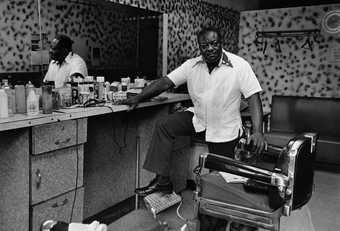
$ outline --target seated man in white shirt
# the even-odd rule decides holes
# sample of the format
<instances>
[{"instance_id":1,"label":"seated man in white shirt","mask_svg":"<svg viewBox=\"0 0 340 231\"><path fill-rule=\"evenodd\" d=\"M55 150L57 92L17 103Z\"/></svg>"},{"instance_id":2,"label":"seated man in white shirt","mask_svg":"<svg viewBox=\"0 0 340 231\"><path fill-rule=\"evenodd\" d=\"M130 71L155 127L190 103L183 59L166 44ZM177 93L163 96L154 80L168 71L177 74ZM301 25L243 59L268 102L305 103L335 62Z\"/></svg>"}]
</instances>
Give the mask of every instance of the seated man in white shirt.
<instances>
[{"instance_id":1,"label":"seated man in white shirt","mask_svg":"<svg viewBox=\"0 0 340 231\"><path fill-rule=\"evenodd\" d=\"M233 158L234 149L242 132L242 124L240 112L241 95L248 99L253 125L253 130L249 140L253 143L257 152L261 152L265 145L265 141L262 131L262 119L263 115L260 94L262 89L248 62L239 56L226 51L222 47L222 38L220 32L215 28L209 27L201 30L197 37L201 55L187 60L179 67L167 75L147 87L137 96L127 99L125 103L131 106L132 110L142 100L155 96L172 87L187 83L188 91L194 106L186 111L172 114L165 117L156 123L149 149L143 167L147 170L155 173L156 177L146 186L135 190L136 194L143 196L156 192L170 193L173 188L169 178L170 164L174 141L177 136L192 135L196 133L204 133L209 152ZM225 230L227 221L201 216L201 230ZM233 227L238 226L236 230L252 230L254 227L244 227L234 223Z\"/></svg>"},{"instance_id":2,"label":"seated man in white shirt","mask_svg":"<svg viewBox=\"0 0 340 231\"><path fill-rule=\"evenodd\" d=\"M50 52L51 61L49 65L48 70L43 81L54 81L55 85L55 88L59 88L64 86L65 82L69 81L69 78L78 77L84 77L88 75L88 73L85 61L78 55L72 52L72 46L73 42L68 36L64 35L57 35L52 41Z\"/></svg>"}]
</instances>

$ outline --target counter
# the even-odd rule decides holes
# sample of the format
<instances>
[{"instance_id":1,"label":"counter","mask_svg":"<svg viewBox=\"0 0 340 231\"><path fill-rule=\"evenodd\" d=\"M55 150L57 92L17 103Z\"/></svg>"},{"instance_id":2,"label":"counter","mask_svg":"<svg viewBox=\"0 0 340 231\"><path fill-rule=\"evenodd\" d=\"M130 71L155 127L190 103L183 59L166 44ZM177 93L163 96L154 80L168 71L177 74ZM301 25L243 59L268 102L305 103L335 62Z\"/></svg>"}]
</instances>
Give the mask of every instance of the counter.
<instances>
[{"instance_id":1,"label":"counter","mask_svg":"<svg viewBox=\"0 0 340 231\"><path fill-rule=\"evenodd\" d=\"M79 222L134 196L134 190L136 182L137 152L139 155L140 185L146 184L154 175L142 169L142 164L145 158L155 121L160 117L169 114L170 108L174 103L190 100L189 96L185 94L179 94L163 93L168 99L162 102L157 101L143 102L133 111L126 113L129 107L125 105L109 105L101 107L62 109L52 114L42 114L35 116L30 116L19 114L0 120L0 216L1 230L10 230L33 231L38 230L42 220L51 219ZM180 138L176 149L178 153L190 143L188 139ZM186 169L185 161L178 161L176 172L187 172L177 168ZM184 155L177 154L179 159Z\"/></svg>"},{"instance_id":2,"label":"counter","mask_svg":"<svg viewBox=\"0 0 340 231\"><path fill-rule=\"evenodd\" d=\"M15 129L28 127L50 123L64 121L66 120L83 118L93 116L106 114L114 112L120 112L127 111L129 107L126 105L114 105L108 104L107 106L99 107L78 108L68 109L61 109L51 114L41 114L34 116L28 116L24 114L16 114L7 118L0 118L0 131L10 130ZM168 98L167 100L161 101L152 100L148 102L143 102L138 105L137 108L141 108L159 105L178 102L188 100L190 99L189 95L185 94L163 93L160 95Z\"/></svg>"}]
</instances>

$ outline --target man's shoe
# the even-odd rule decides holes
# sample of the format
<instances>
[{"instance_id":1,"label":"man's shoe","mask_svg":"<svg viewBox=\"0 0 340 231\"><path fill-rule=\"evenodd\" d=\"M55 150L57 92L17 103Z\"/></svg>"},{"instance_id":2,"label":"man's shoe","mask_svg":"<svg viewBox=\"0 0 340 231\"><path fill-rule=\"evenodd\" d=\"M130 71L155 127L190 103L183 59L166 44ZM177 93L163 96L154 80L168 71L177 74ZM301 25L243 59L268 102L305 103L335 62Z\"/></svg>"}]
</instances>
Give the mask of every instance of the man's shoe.
<instances>
[{"instance_id":1,"label":"man's shoe","mask_svg":"<svg viewBox=\"0 0 340 231\"><path fill-rule=\"evenodd\" d=\"M136 194L140 196L146 196L153 193L158 192L166 193L167 194L172 193L173 189L173 186L171 182L169 182L165 184L161 184L155 179L153 179L148 186L140 188L137 188L135 191Z\"/></svg>"},{"instance_id":2,"label":"man's shoe","mask_svg":"<svg viewBox=\"0 0 340 231\"><path fill-rule=\"evenodd\" d=\"M152 187L157 184L158 180L157 182L157 177L156 177L152 179L148 185L144 187L136 188L135 191L136 194L140 194L141 191L145 191L146 190L150 187Z\"/></svg>"}]
</instances>

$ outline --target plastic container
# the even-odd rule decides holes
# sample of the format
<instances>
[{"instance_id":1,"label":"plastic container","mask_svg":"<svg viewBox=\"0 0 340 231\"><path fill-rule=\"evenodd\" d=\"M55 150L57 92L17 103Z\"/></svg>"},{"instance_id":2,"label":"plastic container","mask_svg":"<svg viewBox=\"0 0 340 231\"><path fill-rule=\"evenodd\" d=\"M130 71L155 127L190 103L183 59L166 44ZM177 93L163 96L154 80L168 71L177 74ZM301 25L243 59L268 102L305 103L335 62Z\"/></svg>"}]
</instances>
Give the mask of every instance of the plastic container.
<instances>
[{"instance_id":1,"label":"plastic container","mask_svg":"<svg viewBox=\"0 0 340 231\"><path fill-rule=\"evenodd\" d=\"M42 86L42 103L43 113L46 114L51 114L53 110L52 90L52 85L46 84Z\"/></svg>"},{"instance_id":2,"label":"plastic container","mask_svg":"<svg viewBox=\"0 0 340 231\"><path fill-rule=\"evenodd\" d=\"M78 104L79 102L79 91L78 82L73 82L71 85L71 93L72 105Z\"/></svg>"},{"instance_id":3,"label":"plastic container","mask_svg":"<svg viewBox=\"0 0 340 231\"><path fill-rule=\"evenodd\" d=\"M120 83L116 81L114 82L112 82L110 86L110 91L115 92L116 92L120 89L119 88Z\"/></svg>"},{"instance_id":4,"label":"plastic container","mask_svg":"<svg viewBox=\"0 0 340 231\"><path fill-rule=\"evenodd\" d=\"M104 98L105 100L109 100L109 95L108 97L110 90L110 84L107 80L105 83L104 94Z\"/></svg>"},{"instance_id":5,"label":"plastic container","mask_svg":"<svg viewBox=\"0 0 340 231\"><path fill-rule=\"evenodd\" d=\"M98 76L97 79L98 93L97 97L100 101L101 100L105 99L104 93L105 85L105 77L101 76Z\"/></svg>"},{"instance_id":6,"label":"plastic container","mask_svg":"<svg viewBox=\"0 0 340 231\"><path fill-rule=\"evenodd\" d=\"M26 103L25 86L23 85L15 85L15 99L16 109L16 113L26 113Z\"/></svg>"},{"instance_id":7,"label":"plastic container","mask_svg":"<svg viewBox=\"0 0 340 231\"><path fill-rule=\"evenodd\" d=\"M4 89L0 89L0 118L7 118L9 116L8 111L8 98L6 93Z\"/></svg>"},{"instance_id":8,"label":"plastic container","mask_svg":"<svg viewBox=\"0 0 340 231\"><path fill-rule=\"evenodd\" d=\"M25 92L26 100L29 94L32 89L34 90L35 89L33 84L31 82L30 80L26 85L25 88Z\"/></svg>"},{"instance_id":9,"label":"plastic container","mask_svg":"<svg viewBox=\"0 0 340 231\"><path fill-rule=\"evenodd\" d=\"M16 110L15 101L15 93L14 89L11 89L8 84L8 81L3 80L4 86L3 84L3 89L4 89L7 95L8 99L8 111L9 115L11 115L15 114Z\"/></svg>"},{"instance_id":10,"label":"plastic container","mask_svg":"<svg viewBox=\"0 0 340 231\"><path fill-rule=\"evenodd\" d=\"M34 115L38 115L39 113L39 99L37 95L35 93L34 89L30 89L30 91L27 98L27 115L31 116Z\"/></svg>"},{"instance_id":11,"label":"plastic container","mask_svg":"<svg viewBox=\"0 0 340 231\"><path fill-rule=\"evenodd\" d=\"M126 82L122 82L121 87L122 92L123 91L127 91L128 89L128 84Z\"/></svg>"}]
</instances>

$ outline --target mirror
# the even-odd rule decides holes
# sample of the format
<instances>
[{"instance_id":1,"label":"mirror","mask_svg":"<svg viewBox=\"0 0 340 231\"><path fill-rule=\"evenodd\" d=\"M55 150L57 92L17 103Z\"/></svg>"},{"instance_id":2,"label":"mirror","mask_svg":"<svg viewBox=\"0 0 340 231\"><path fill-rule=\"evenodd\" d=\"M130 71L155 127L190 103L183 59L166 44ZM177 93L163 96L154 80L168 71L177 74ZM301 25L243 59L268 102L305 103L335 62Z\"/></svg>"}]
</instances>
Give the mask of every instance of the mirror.
<instances>
[{"instance_id":1,"label":"mirror","mask_svg":"<svg viewBox=\"0 0 340 231\"><path fill-rule=\"evenodd\" d=\"M107 80L112 81L128 76L132 78L146 76L147 79L154 79L161 76L162 62L162 13L119 4L106 0L29 0L27 1L0 1L0 15L5 16L0 19L1 30L0 35L0 52L1 56L0 69L0 78L9 78L14 82L32 80L34 84L39 84L43 78L48 66L49 60L48 53L50 42L57 33L66 34L73 40L73 51L81 56L86 62L90 75L96 76L100 75L105 76Z\"/></svg>"}]
</instances>

